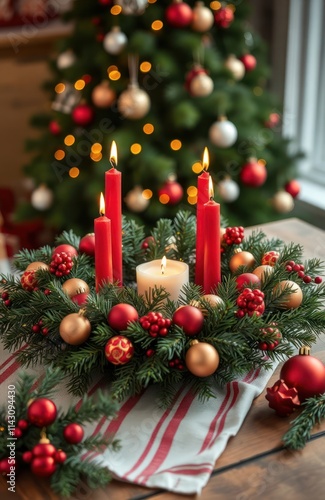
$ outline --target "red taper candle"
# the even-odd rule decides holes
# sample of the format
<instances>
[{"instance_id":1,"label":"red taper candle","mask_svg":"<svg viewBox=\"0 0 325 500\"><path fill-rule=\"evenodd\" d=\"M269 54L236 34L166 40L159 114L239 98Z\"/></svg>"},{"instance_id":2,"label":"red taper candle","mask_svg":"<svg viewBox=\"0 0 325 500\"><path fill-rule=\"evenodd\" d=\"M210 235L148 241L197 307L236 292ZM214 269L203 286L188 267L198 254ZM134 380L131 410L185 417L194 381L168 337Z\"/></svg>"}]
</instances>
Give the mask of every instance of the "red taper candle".
<instances>
[{"instance_id":1,"label":"red taper candle","mask_svg":"<svg viewBox=\"0 0 325 500\"><path fill-rule=\"evenodd\" d=\"M95 244L95 278L96 292L98 292L105 283L109 283L113 281L112 260L111 221L104 215L105 211L105 204L103 195L101 192L100 203L100 216L94 222Z\"/></svg>"},{"instance_id":2,"label":"red taper candle","mask_svg":"<svg viewBox=\"0 0 325 500\"><path fill-rule=\"evenodd\" d=\"M221 282L220 239L220 205L213 200L213 189L212 180L210 177L210 200L204 204L204 284L203 286L205 295L213 292L216 286Z\"/></svg>"},{"instance_id":3,"label":"red taper candle","mask_svg":"<svg viewBox=\"0 0 325 500\"><path fill-rule=\"evenodd\" d=\"M195 277L195 283L198 285L203 287L204 281L204 206L209 200L209 180L210 176L207 170L209 166L209 158L208 149L205 147L203 157L203 172L198 177L197 186L198 190L197 207L196 234L196 254Z\"/></svg>"}]
</instances>

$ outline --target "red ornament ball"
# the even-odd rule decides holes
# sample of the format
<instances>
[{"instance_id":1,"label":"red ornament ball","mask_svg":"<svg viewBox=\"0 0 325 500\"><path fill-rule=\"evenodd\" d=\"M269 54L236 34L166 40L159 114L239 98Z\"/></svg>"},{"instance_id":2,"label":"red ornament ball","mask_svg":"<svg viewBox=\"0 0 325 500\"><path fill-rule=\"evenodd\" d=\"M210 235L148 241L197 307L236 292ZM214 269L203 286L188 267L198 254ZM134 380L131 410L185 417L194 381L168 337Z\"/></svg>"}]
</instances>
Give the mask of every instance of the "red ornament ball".
<instances>
[{"instance_id":1,"label":"red ornament ball","mask_svg":"<svg viewBox=\"0 0 325 500\"><path fill-rule=\"evenodd\" d=\"M22 454L22 458L24 462L29 463L32 461L33 457L33 453L31 451L27 451Z\"/></svg>"},{"instance_id":2,"label":"red ornament ball","mask_svg":"<svg viewBox=\"0 0 325 500\"><path fill-rule=\"evenodd\" d=\"M73 109L72 114L72 118L75 124L79 126L86 126L90 124L93 120L94 118L94 113L93 108L86 104L79 104Z\"/></svg>"},{"instance_id":3,"label":"red ornament ball","mask_svg":"<svg viewBox=\"0 0 325 500\"><path fill-rule=\"evenodd\" d=\"M65 427L63 431L63 435L66 441L71 444L77 444L81 442L84 436L84 431L83 427L79 424L75 423L70 423Z\"/></svg>"},{"instance_id":4,"label":"red ornament ball","mask_svg":"<svg viewBox=\"0 0 325 500\"><path fill-rule=\"evenodd\" d=\"M173 323L181 327L186 335L191 336L197 335L201 331L203 327L204 322L204 318L203 314L199 308L189 305L185 305L178 308L175 312L172 318Z\"/></svg>"},{"instance_id":5,"label":"red ornament ball","mask_svg":"<svg viewBox=\"0 0 325 500\"><path fill-rule=\"evenodd\" d=\"M224 28L228 28L233 21L234 19L234 14L232 10L227 6L223 7L222 7L215 12L214 16L215 22L218 27Z\"/></svg>"},{"instance_id":6,"label":"red ornament ball","mask_svg":"<svg viewBox=\"0 0 325 500\"><path fill-rule=\"evenodd\" d=\"M178 204L181 200L183 196L183 187L177 182L172 180L168 180L158 191L159 199L160 203L170 205L172 206Z\"/></svg>"},{"instance_id":7,"label":"red ornament ball","mask_svg":"<svg viewBox=\"0 0 325 500\"><path fill-rule=\"evenodd\" d=\"M285 184L285 191L289 193L293 198L295 198L299 195L301 188L299 182L296 180L292 180Z\"/></svg>"},{"instance_id":8,"label":"red ornament ball","mask_svg":"<svg viewBox=\"0 0 325 500\"><path fill-rule=\"evenodd\" d=\"M143 241L141 245L141 247L143 250L147 250L151 246L155 244L155 240L153 236L147 236Z\"/></svg>"},{"instance_id":9,"label":"red ornament ball","mask_svg":"<svg viewBox=\"0 0 325 500\"><path fill-rule=\"evenodd\" d=\"M90 233L81 238L79 245L79 250L80 252L93 257L95 254L95 237L94 233Z\"/></svg>"},{"instance_id":10,"label":"red ornament ball","mask_svg":"<svg viewBox=\"0 0 325 500\"><path fill-rule=\"evenodd\" d=\"M305 347L300 349L300 353L287 360L282 367L280 374L280 378L283 379L287 386L296 388L301 402L308 398L316 396L325 392L325 365L318 359L309 354L310 349Z\"/></svg>"},{"instance_id":11,"label":"red ornament ball","mask_svg":"<svg viewBox=\"0 0 325 500\"><path fill-rule=\"evenodd\" d=\"M123 331L127 329L129 322L133 322L138 320L139 316L137 310L133 306L129 304L122 303L116 305L112 307L108 314L107 320L110 327L118 331Z\"/></svg>"},{"instance_id":12,"label":"red ornament ball","mask_svg":"<svg viewBox=\"0 0 325 500\"><path fill-rule=\"evenodd\" d=\"M60 134L61 132L61 127L57 121L56 120L52 120L49 124L49 130L52 135L56 136Z\"/></svg>"},{"instance_id":13,"label":"red ornament ball","mask_svg":"<svg viewBox=\"0 0 325 500\"><path fill-rule=\"evenodd\" d=\"M255 274L251 273L244 273L236 277L237 288L238 290L242 290L245 286L246 285L250 285L255 284L259 286L260 286L260 281L259 277Z\"/></svg>"},{"instance_id":14,"label":"red ornament ball","mask_svg":"<svg viewBox=\"0 0 325 500\"><path fill-rule=\"evenodd\" d=\"M57 451L55 447L50 443L38 443L32 448L33 457L42 456L48 456L53 457Z\"/></svg>"},{"instance_id":15,"label":"red ornament ball","mask_svg":"<svg viewBox=\"0 0 325 500\"><path fill-rule=\"evenodd\" d=\"M42 427L51 425L55 421L57 414L57 410L56 406L52 400L45 398L38 398L31 403L28 407L27 412L27 418L30 423L38 427Z\"/></svg>"},{"instance_id":16,"label":"red ornament ball","mask_svg":"<svg viewBox=\"0 0 325 500\"><path fill-rule=\"evenodd\" d=\"M20 281L23 288L28 291L34 291L37 287L38 286L36 277L36 273L35 269L30 271L25 271L21 277Z\"/></svg>"},{"instance_id":17,"label":"red ornament ball","mask_svg":"<svg viewBox=\"0 0 325 500\"><path fill-rule=\"evenodd\" d=\"M192 21L193 17L193 13L191 7L186 3L181 0L174 0L172 4L168 6L165 12L166 21L167 21L169 25L175 28L183 28L189 25Z\"/></svg>"},{"instance_id":18,"label":"red ornament ball","mask_svg":"<svg viewBox=\"0 0 325 500\"><path fill-rule=\"evenodd\" d=\"M55 462L60 464L65 462L67 458L67 454L62 450L57 450L54 457L55 461Z\"/></svg>"},{"instance_id":19,"label":"red ornament ball","mask_svg":"<svg viewBox=\"0 0 325 500\"><path fill-rule=\"evenodd\" d=\"M67 244L62 244L56 247L55 247L52 253L52 257L63 252L64 252L72 257L76 257L78 256L78 252L74 246Z\"/></svg>"},{"instance_id":20,"label":"red ornament ball","mask_svg":"<svg viewBox=\"0 0 325 500\"><path fill-rule=\"evenodd\" d=\"M244 65L246 71L251 71L255 69L257 62L255 57L251 54L246 54L239 58L240 59Z\"/></svg>"},{"instance_id":21,"label":"red ornament ball","mask_svg":"<svg viewBox=\"0 0 325 500\"><path fill-rule=\"evenodd\" d=\"M42 477L48 477L52 475L55 471L56 470L56 466L55 461L53 457L45 456L42 456L34 458L31 462L31 471L36 475Z\"/></svg>"},{"instance_id":22,"label":"red ornament ball","mask_svg":"<svg viewBox=\"0 0 325 500\"><path fill-rule=\"evenodd\" d=\"M134 352L134 347L131 341L127 337L121 336L115 336L110 338L107 343L105 347L105 356L107 360L111 363L115 365L123 365L129 362L133 356Z\"/></svg>"},{"instance_id":23,"label":"red ornament ball","mask_svg":"<svg viewBox=\"0 0 325 500\"><path fill-rule=\"evenodd\" d=\"M4 476L5 476L11 472L11 467L16 465L16 461L14 460L12 464L11 461L14 459L9 458L4 458L0 460L0 474Z\"/></svg>"},{"instance_id":24,"label":"red ornament ball","mask_svg":"<svg viewBox=\"0 0 325 500\"><path fill-rule=\"evenodd\" d=\"M265 165L256 161L257 160L251 160L242 167L240 174L240 178L243 184L247 186L254 187L258 187L264 184L266 180L267 176L267 171Z\"/></svg>"},{"instance_id":25,"label":"red ornament ball","mask_svg":"<svg viewBox=\"0 0 325 500\"><path fill-rule=\"evenodd\" d=\"M277 113L271 113L269 116L268 120L265 121L265 126L269 128L272 128L278 125L280 121L280 115Z\"/></svg>"},{"instance_id":26,"label":"red ornament ball","mask_svg":"<svg viewBox=\"0 0 325 500\"><path fill-rule=\"evenodd\" d=\"M71 298L72 301L80 306L84 306L87 303L89 295L89 294L85 292L83 293L79 293L75 295L72 297Z\"/></svg>"}]
</instances>

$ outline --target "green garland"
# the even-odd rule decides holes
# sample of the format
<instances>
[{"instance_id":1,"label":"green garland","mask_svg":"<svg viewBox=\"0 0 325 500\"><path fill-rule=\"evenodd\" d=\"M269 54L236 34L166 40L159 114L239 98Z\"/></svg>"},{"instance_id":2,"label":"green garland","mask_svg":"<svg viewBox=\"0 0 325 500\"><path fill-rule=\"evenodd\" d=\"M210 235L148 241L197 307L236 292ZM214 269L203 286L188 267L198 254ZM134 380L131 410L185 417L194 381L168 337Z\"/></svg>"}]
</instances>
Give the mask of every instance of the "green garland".
<instances>
[{"instance_id":1,"label":"green garland","mask_svg":"<svg viewBox=\"0 0 325 500\"><path fill-rule=\"evenodd\" d=\"M171 259L183 260L189 264L191 280L194 276L195 254L195 217L187 212L179 212L174 220L161 219L151 233L154 239L146 250L141 247L145 237L144 230L133 221L123 219L123 269L125 286L106 285L97 295L94 288L94 263L91 257L81 254L74 260L74 265L69 275L59 279L48 271L37 270L38 291L29 292L23 289L19 277L2 276L2 290L10 296L11 306L7 308L4 301L0 301L0 331L5 348L14 351L26 345L16 356L23 365L42 363L60 368L64 371L70 392L80 395L84 394L92 379L99 373L106 373L108 381L112 381L112 395L120 400L139 392L150 384L159 385L162 404L168 406L172 401L179 384L190 384L202 400L211 397L213 385L221 385L257 367L270 368L273 360L283 361L302 345L312 345L325 325L325 313L323 306L325 295L325 284L305 283L296 272L287 270L286 263L292 260L305 266L305 273L313 278L323 270L324 264L318 258L303 262L303 248L293 243L286 245L279 239L269 239L259 230L244 239L240 247L253 254L257 266L261 264L263 255L269 251L278 251L280 256L271 273L267 274L262 284L262 290L265 295L265 312L260 316L245 316L240 319L236 316L238 292L235 276L251 270L242 266L233 273L229 270L229 262L238 245L225 245L222 257L222 282L214 291L224 302L224 307L214 307L202 297L202 290L192 282L183 289L178 302L170 301L165 291L157 288L148 301L137 295L135 287L135 268L140 263L166 256ZM130 323L126 331L118 332L108 325L107 316L111 308L120 302L134 305L140 317L151 311L160 312L167 318L171 318L179 305L191 304L193 300L206 311L203 328L195 338L199 341L211 344L219 352L220 364L216 372L208 377L196 377L186 368L185 355L193 338L185 335L183 329L173 323L167 336L152 338L139 322ZM82 278L90 285L90 292L84 313L91 323L92 331L88 340L80 346L67 345L59 335L59 325L64 317L81 309L62 290L62 283L72 277ZM107 342L111 337L122 334L134 344L134 355L128 363L122 366L114 366L106 360L104 350ZM16 257L15 267L23 272L30 262L41 261L50 264L52 249L47 246L35 251L22 250ZM275 291L275 287L281 280L290 280L299 284L303 294L303 303L297 309L283 309L281 305L290 292L290 287L286 286L280 291ZM282 335L282 339L274 350L265 352L260 349L260 342L273 340L261 331L275 322ZM79 238L70 232L65 232L57 239L56 244L67 243L78 248ZM32 327L41 320L48 331L47 337L32 331ZM176 359L184 366L181 371L172 361ZM147 355L148 350L154 351L152 356Z\"/></svg>"}]
</instances>

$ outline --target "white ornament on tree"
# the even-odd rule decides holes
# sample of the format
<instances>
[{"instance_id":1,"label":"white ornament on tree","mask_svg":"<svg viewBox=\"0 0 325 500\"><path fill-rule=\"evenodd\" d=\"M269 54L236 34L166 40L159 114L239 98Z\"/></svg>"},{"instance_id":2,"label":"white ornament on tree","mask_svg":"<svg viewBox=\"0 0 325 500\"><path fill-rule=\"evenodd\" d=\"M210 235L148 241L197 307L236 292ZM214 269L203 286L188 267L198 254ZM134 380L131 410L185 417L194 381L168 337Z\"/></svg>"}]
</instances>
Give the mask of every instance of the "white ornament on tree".
<instances>
[{"instance_id":1,"label":"white ornament on tree","mask_svg":"<svg viewBox=\"0 0 325 500\"><path fill-rule=\"evenodd\" d=\"M118 110L122 115L124 117L133 120L140 119L146 115L150 108L151 104L149 96L145 91L139 88L138 81L138 57L134 56L129 56L129 61L130 83L127 89L120 94L118 101Z\"/></svg>"},{"instance_id":2,"label":"white ornament on tree","mask_svg":"<svg viewBox=\"0 0 325 500\"><path fill-rule=\"evenodd\" d=\"M232 74L234 79L238 81L242 79L244 77L245 73L245 67L243 63L243 62L238 59L233 55L229 55L229 56L225 62L225 66Z\"/></svg>"},{"instance_id":3,"label":"white ornament on tree","mask_svg":"<svg viewBox=\"0 0 325 500\"><path fill-rule=\"evenodd\" d=\"M191 95L195 96L196 97L201 97L210 95L212 92L214 87L214 83L210 76L209 76L205 73L200 73L195 76L192 79L189 86Z\"/></svg>"},{"instance_id":4,"label":"white ornament on tree","mask_svg":"<svg viewBox=\"0 0 325 500\"><path fill-rule=\"evenodd\" d=\"M209 137L211 142L218 147L223 148L227 148L232 146L236 142L238 134L237 130L234 124L228 120L224 117L219 119L219 120L212 124L209 130Z\"/></svg>"},{"instance_id":5,"label":"white ornament on tree","mask_svg":"<svg viewBox=\"0 0 325 500\"><path fill-rule=\"evenodd\" d=\"M112 55L116 55L120 54L127 43L127 36L121 31L119 26L114 26L111 31L106 34L103 40L103 44L104 48L108 53Z\"/></svg>"},{"instance_id":6,"label":"white ornament on tree","mask_svg":"<svg viewBox=\"0 0 325 500\"><path fill-rule=\"evenodd\" d=\"M75 63L76 59L76 57L72 50L68 50L63 52L57 57L57 65L58 69L62 70L66 69L70 67Z\"/></svg>"},{"instance_id":7,"label":"white ornament on tree","mask_svg":"<svg viewBox=\"0 0 325 500\"><path fill-rule=\"evenodd\" d=\"M280 213L287 213L292 211L294 207L294 200L291 194L285 191L281 190L274 195L272 199L272 204L276 211Z\"/></svg>"},{"instance_id":8,"label":"white ornament on tree","mask_svg":"<svg viewBox=\"0 0 325 500\"><path fill-rule=\"evenodd\" d=\"M142 212L148 207L149 203L150 203L148 199L144 198L142 194L143 190L141 186L135 186L133 189L128 192L124 199L125 202L128 208L133 212Z\"/></svg>"},{"instance_id":9,"label":"white ornament on tree","mask_svg":"<svg viewBox=\"0 0 325 500\"><path fill-rule=\"evenodd\" d=\"M122 14L127 15L139 15L143 14L143 13L146 8L148 4L148 0L115 0L114 4L122 6Z\"/></svg>"},{"instance_id":10,"label":"white ornament on tree","mask_svg":"<svg viewBox=\"0 0 325 500\"><path fill-rule=\"evenodd\" d=\"M214 17L212 11L207 7L206 7L202 1L197 1L193 9L193 18L191 26L194 31L201 32L205 32L211 29L214 23Z\"/></svg>"},{"instance_id":11,"label":"white ornament on tree","mask_svg":"<svg viewBox=\"0 0 325 500\"><path fill-rule=\"evenodd\" d=\"M240 189L237 183L232 179L227 177L218 183L217 186L218 192L223 201L230 203L234 201L238 198L240 193Z\"/></svg>"},{"instance_id":12,"label":"white ornament on tree","mask_svg":"<svg viewBox=\"0 0 325 500\"><path fill-rule=\"evenodd\" d=\"M45 184L41 184L38 188L34 190L31 196L31 203L34 208L41 211L46 210L52 205L53 199L53 193Z\"/></svg>"}]
</instances>

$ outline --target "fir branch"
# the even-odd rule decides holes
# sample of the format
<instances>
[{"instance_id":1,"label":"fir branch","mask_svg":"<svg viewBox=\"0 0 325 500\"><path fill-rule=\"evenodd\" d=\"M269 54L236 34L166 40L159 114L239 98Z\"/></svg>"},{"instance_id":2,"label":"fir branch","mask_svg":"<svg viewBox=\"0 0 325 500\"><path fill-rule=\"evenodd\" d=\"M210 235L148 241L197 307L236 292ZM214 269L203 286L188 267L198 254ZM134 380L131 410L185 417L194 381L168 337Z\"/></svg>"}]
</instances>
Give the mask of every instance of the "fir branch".
<instances>
[{"instance_id":1,"label":"fir branch","mask_svg":"<svg viewBox=\"0 0 325 500\"><path fill-rule=\"evenodd\" d=\"M67 244L71 245L77 249L79 248L80 241L80 237L79 237L71 230L67 231L64 231L59 235L55 238L55 242L56 246L62 245L63 244Z\"/></svg>"},{"instance_id":2,"label":"fir branch","mask_svg":"<svg viewBox=\"0 0 325 500\"><path fill-rule=\"evenodd\" d=\"M160 219L157 223L155 228L152 231L152 235L154 239L154 244L151 245L150 244L146 254L146 259L150 261L150 260L161 259L165 255L169 258L172 254L172 249L167 248L172 242L171 240L173 236L172 221L168 219Z\"/></svg>"}]
</instances>

